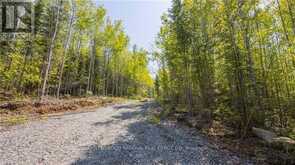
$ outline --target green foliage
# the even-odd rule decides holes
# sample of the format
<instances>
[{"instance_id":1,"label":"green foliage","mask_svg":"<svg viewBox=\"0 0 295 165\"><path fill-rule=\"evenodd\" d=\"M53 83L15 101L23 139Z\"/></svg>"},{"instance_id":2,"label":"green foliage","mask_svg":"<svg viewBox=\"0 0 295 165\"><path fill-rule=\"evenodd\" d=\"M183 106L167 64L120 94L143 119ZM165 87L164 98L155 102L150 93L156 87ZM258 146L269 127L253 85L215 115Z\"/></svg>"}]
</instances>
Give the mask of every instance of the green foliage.
<instances>
[{"instance_id":1,"label":"green foliage","mask_svg":"<svg viewBox=\"0 0 295 165\"><path fill-rule=\"evenodd\" d=\"M142 49L129 50L129 39L123 29L121 21L112 21L106 18L106 10L102 7L95 7L95 4L89 0L65 0L59 1L40 0L35 2L36 22L36 33L32 40L24 42L23 38L16 38L16 42L5 44L1 42L0 47L0 83L0 88L7 90L15 90L22 94L34 96L39 95L45 78L46 65L50 65L48 79L46 85L46 94L51 95L99 95L122 96L148 96L148 91L153 87L153 81L147 67L148 63L147 52ZM57 20L57 5L61 8L59 23L57 27L57 35L53 44L52 59L49 59L50 42L53 38L53 34ZM59 81L61 86L58 91ZM66 42L69 38L69 43ZM71 19L73 15L74 20Z\"/></svg>"},{"instance_id":2,"label":"green foliage","mask_svg":"<svg viewBox=\"0 0 295 165\"><path fill-rule=\"evenodd\" d=\"M162 26L156 43L160 50L153 55L161 64L155 83L155 89L157 98L167 104L171 104L175 107L182 105L192 113L197 113L204 109L211 109L213 115L218 119L230 122L240 129L241 136L245 135L251 126L268 127L277 130L293 129L294 115L290 114L294 111L293 104L295 96L294 61L295 22L294 13L295 6L292 1L286 0L266 2L261 0L255 1L222 0L218 1L208 0L195 1L191 0L173 0L172 7L162 18Z\"/></svg>"}]
</instances>

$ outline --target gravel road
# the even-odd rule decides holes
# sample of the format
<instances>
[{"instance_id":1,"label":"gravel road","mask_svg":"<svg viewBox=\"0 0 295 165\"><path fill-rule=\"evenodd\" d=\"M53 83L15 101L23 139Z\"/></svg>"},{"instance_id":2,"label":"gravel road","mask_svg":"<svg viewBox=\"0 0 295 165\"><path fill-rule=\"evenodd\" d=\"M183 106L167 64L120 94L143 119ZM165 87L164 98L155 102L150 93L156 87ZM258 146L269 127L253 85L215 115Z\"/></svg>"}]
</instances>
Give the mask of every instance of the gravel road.
<instances>
[{"instance_id":1,"label":"gravel road","mask_svg":"<svg viewBox=\"0 0 295 165\"><path fill-rule=\"evenodd\" d=\"M91 164L106 165L128 165L137 164L144 165L157 164L182 165L249 164L250 163L229 152L217 150L201 136L190 134L190 131L170 122L164 122L159 125L154 125L148 122L147 118L149 113L153 108L154 104L150 102L144 103L130 102L122 105L115 105L97 109L97 111L72 114L67 114L59 116L51 117L46 120L29 122L29 123L12 127L5 131L0 132L0 165L35 165L39 164L58 165L62 164L85 165Z\"/></svg>"}]
</instances>

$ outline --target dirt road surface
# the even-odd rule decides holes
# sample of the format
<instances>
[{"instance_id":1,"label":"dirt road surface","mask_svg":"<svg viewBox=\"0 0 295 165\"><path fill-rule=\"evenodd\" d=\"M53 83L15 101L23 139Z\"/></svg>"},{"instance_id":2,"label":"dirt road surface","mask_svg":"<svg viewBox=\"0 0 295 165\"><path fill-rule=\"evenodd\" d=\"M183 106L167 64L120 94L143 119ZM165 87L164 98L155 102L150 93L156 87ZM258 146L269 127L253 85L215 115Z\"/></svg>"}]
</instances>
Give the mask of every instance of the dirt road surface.
<instances>
[{"instance_id":1,"label":"dirt road surface","mask_svg":"<svg viewBox=\"0 0 295 165\"><path fill-rule=\"evenodd\" d=\"M94 164L103 165L130 165L134 164L147 165L153 164L190 165L241 164L252 164L232 153L215 149L204 137L197 135L192 135L190 131L181 127L174 123L170 122L161 122L161 124L152 124L148 121L149 115L155 105L151 102L142 103L136 102L130 102L123 104L110 106L98 109L92 112L68 114L51 117L46 120L28 122L22 125L14 126L5 131L0 132L0 165L33 165L42 164L54 165L65 164L90 165Z\"/></svg>"}]
</instances>

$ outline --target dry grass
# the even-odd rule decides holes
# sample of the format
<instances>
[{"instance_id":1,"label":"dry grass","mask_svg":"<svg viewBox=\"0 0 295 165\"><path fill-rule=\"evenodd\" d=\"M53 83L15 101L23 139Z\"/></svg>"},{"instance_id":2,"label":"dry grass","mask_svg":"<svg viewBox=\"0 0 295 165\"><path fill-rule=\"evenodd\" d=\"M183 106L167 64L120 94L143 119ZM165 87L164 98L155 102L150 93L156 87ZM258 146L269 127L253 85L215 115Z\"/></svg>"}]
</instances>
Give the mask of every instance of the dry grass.
<instances>
[{"instance_id":1,"label":"dry grass","mask_svg":"<svg viewBox=\"0 0 295 165\"><path fill-rule=\"evenodd\" d=\"M101 107L104 106L116 103L119 103L125 100L121 98L105 97L89 97L87 98L69 98L65 99L47 98L41 103L36 100L28 99L21 101L13 101L2 103L0 105L0 125L8 126L13 125L22 124L29 120L43 118L49 114L53 114L60 113L76 111L87 111L91 108Z\"/></svg>"},{"instance_id":2,"label":"dry grass","mask_svg":"<svg viewBox=\"0 0 295 165\"><path fill-rule=\"evenodd\" d=\"M17 116L10 116L5 118L3 122L4 123L6 123L6 125L10 126L14 125L23 124L28 120L27 116L23 115L19 115Z\"/></svg>"}]
</instances>

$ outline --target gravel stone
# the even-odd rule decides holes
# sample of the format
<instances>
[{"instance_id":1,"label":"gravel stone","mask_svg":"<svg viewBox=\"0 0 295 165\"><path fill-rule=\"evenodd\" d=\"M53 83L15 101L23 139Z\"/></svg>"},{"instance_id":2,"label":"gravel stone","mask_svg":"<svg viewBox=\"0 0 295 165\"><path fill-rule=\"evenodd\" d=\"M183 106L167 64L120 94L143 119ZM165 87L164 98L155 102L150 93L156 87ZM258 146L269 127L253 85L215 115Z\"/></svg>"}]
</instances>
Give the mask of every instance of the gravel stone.
<instances>
[{"instance_id":1,"label":"gravel stone","mask_svg":"<svg viewBox=\"0 0 295 165\"><path fill-rule=\"evenodd\" d=\"M97 109L98 111L74 114L67 114L41 121L34 121L21 125L15 126L0 132L0 165L27 165L31 164L58 165L97 165L137 165L196 165L245 164L252 164L250 160L240 158L236 155L227 151L214 149L205 138L199 135L192 135L190 130L171 122L165 121L157 125L149 123L147 119L155 104L151 102L144 103L132 102L124 104L111 106Z\"/></svg>"}]
</instances>

